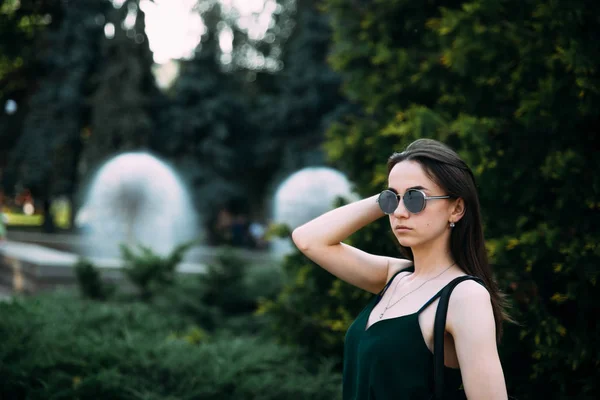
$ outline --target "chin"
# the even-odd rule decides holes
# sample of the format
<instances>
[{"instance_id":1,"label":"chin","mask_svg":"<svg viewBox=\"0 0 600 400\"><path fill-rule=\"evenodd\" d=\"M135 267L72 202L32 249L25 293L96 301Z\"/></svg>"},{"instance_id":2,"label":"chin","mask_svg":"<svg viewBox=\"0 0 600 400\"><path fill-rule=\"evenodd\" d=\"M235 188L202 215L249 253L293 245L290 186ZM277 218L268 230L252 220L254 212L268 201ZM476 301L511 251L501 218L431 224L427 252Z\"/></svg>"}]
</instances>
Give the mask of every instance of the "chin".
<instances>
[{"instance_id":1,"label":"chin","mask_svg":"<svg viewBox=\"0 0 600 400\"><path fill-rule=\"evenodd\" d=\"M405 247L412 247L418 244L418 241L417 241L413 239L404 237L400 237L396 236L397 239L400 244L401 245Z\"/></svg>"}]
</instances>

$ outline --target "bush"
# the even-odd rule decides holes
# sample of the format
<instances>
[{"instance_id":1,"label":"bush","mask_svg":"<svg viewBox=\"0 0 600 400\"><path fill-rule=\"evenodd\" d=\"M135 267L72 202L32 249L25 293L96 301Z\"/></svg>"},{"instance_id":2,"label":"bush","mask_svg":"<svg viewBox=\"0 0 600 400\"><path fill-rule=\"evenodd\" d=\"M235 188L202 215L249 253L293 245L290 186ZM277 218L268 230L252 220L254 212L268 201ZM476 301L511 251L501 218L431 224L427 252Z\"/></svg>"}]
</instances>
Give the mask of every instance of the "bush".
<instances>
[{"instance_id":1,"label":"bush","mask_svg":"<svg viewBox=\"0 0 600 400\"><path fill-rule=\"evenodd\" d=\"M157 309L178 313L192 319L197 323L211 331L218 329L240 334L256 334L260 331L264 324L263 318L254 314L262 299L272 299L276 297L282 287L282 276L280 267L276 265L260 265L249 263L241 258L237 251L227 248L220 251L214 262L208 265L206 272L198 275L181 275L176 278L175 284L155 294L151 302Z\"/></svg>"},{"instance_id":2,"label":"bush","mask_svg":"<svg viewBox=\"0 0 600 400\"><path fill-rule=\"evenodd\" d=\"M202 299L202 275L177 275L175 279L174 283L156 292L154 296L149 300L145 302L158 312L174 314L190 320L208 330L213 331L218 325L222 324L223 315L221 311L216 307L206 304ZM132 300L127 298L121 299L126 302Z\"/></svg>"},{"instance_id":3,"label":"bush","mask_svg":"<svg viewBox=\"0 0 600 400\"><path fill-rule=\"evenodd\" d=\"M137 252L131 248L125 245L121 245L121 252L124 263L123 271L125 275L138 289L142 298L146 300L150 299L158 290L173 283L175 276L177 266L182 260L185 253L196 242L190 242L179 245L168 255L164 257L154 253L152 249L142 245L137 246Z\"/></svg>"},{"instance_id":4,"label":"bush","mask_svg":"<svg viewBox=\"0 0 600 400\"><path fill-rule=\"evenodd\" d=\"M292 254L288 255L283 263L287 278L283 289L276 299L267 299L261 303L258 313L267 319L270 333L283 343L302 347L308 353L317 356L331 357L341 361L343 354L343 339L346 331L360 310L367 303L370 293L359 291L335 277L308 259L296 249Z\"/></svg>"},{"instance_id":5,"label":"bush","mask_svg":"<svg viewBox=\"0 0 600 400\"><path fill-rule=\"evenodd\" d=\"M78 284L82 296L92 299L99 300L106 300L115 291L116 287L113 285L102 281L100 272L97 269L89 260L82 258L74 265L74 269Z\"/></svg>"},{"instance_id":6,"label":"bush","mask_svg":"<svg viewBox=\"0 0 600 400\"><path fill-rule=\"evenodd\" d=\"M297 345L316 357L323 356L338 360L338 367L341 368L345 332L372 295L348 284L337 278L303 255L299 250L295 249L284 258L282 267L283 275L282 289L276 297L262 299L257 314L265 317L267 322L266 326L270 333L284 344ZM291 238L291 230L286 224L280 224L272 228L271 235ZM338 207L348 203L347 199L337 198L331 206ZM353 244L350 238L344 243Z\"/></svg>"},{"instance_id":7,"label":"bush","mask_svg":"<svg viewBox=\"0 0 600 400\"><path fill-rule=\"evenodd\" d=\"M247 298L254 300L255 304L261 301L268 299L273 299L277 297L283 286L285 275L281 265L277 263L266 265L249 265L246 273L244 286Z\"/></svg>"},{"instance_id":8,"label":"bush","mask_svg":"<svg viewBox=\"0 0 600 400\"><path fill-rule=\"evenodd\" d=\"M0 305L0 334L3 339L0 343L0 374L2 378L0 398L14 399L105 398L116 399L268 399L340 399L341 376L333 372L331 363L323 362L316 368L310 368L299 351L270 342L249 337L211 336L185 319L172 314L157 313L144 304L119 305L86 301L74 301L72 295L57 293L34 298L18 299Z\"/></svg>"},{"instance_id":9,"label":"bush","mask_svg":"<svg viewBox=\"0 0 600 400\"><path fill-rule=\"evenodd\" d=\"M222 249L215 262L208 265L206 273L201 276L201 300L208 305L217 307L225 313L230 314L235 314L251 312L255 307L255 301L247 296L245 284L246 275L248 264L238 256L234 250L230 249Z\"/></svg>"}]
</instances>

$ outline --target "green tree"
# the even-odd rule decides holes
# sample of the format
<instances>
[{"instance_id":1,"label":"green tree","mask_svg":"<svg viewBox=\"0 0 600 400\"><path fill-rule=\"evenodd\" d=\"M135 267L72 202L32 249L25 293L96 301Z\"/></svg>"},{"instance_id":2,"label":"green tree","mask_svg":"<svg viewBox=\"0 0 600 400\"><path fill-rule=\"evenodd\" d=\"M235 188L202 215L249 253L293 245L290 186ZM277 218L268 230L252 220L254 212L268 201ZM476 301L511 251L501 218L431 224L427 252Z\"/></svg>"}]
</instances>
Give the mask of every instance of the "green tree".
<instances>
[{"instance_id":1,"label":"green tree","mask_svg":"<svg viewBox=\"0 0 600 400\"><path fill-rule=\"evenodd\" d=\"M592 171L598 170L600 82L597 67L600 55L593 38L600 34L596 18L600 5L590 1L529 1L417 3L399 0L384 3L326 0L323 7L333 20L334 44L331 65L343 75L345 96L361 105L363 111L348 117L344 123L334 124L328 133L327 150L332 163L346 172L364 197L380 191L386 184L385 161L392 151L402 149L415 138L428 137L441 140L455 148L473 169L479 184L490 256L501 287L510 294L514 304L513 314L521 324L508 326L501 350L510 391L520 398L593 398L599 394L594 378L600 353L596 339L600 328L589 319L599 313L598 280L598 200L600 180ZM347 326L346 311L354 315L363 301L356 290L331 279L328 287L333 297L329 303L314 305L310 312L325 321L336 321ZM385 223L378 223L361 230L350 242L368 251L380 254L398 255L392 241L380 240L388 235ZM297 281L285 290L307 294L321 278L314 266L296 260ZM327 337L335 323L320 329L316 337Z\"/></svg>"},{"instance_id":2,"label":"green tree","mask_svg":"<svg viewBox=\"0 0 600 400\"><path fill-rule=\"evenodd\" d=\"M98 63L97 43L102 34L102 27L97 22L97 18L107 8L108 2L86 1L67 6L66 3L54 4L52 9L49 5L44 11L53 13L38 17L36 8L26 7L21 21L34 21L39 18L47 24L42 35L36 38L29 51L34 52L25 61L29 62L23 80L31 79L33 83L30 87L34 92L27 96L26 112L18 139L10 153L7 178L12 187L17 184L30 188L36 197L43 201L45 212L49 213L50 197L59 194L73 194L77 183L77 165L82 149L81 131L86 115L86 97L89 93L88 78ZM52 230L51 219L47 218L47 228Z\"/></svg>"},{"instance_id":3,"label":"green tree","mask_svg":"<svg viewBox=\"0 0 600 400\"><path fill-rule=\"evenodd\" d=\"M187 182L191 184L198 209L204 215L215 213L224 199L230 199L245 192L247 184L246 174L251 170L252 128L248 123L249 106L242 92L241 76L234 71L226 70L220 60L221 53L217 26L223 21L219 6L215 6L202 14L208 30L197 49L193 59L179 61L180 67L179 77L167 94L169 100L162 115L161 129L155 138L155 145L164 154L175 161L175 165L182 171Z\"/></svg>"},{"instance_id":4,"label":"green tree","mask_svg":"<svg viewBox=\"0 0 600 400\"><path fill-rule=\"evenodd\" d=\"M333 118L343 102L339 92L340 78L325 64L330 34L326 16L317 14L313 3L283 0L272 16L275 24L267 30L261 38L252 37L248 30L240 27L235 15L229 14L216 5L201 13L208 29L192 60L180 62L180 76L168 93L170 103L163 116L163 126L157 142L166 147L165 152L185 173L195 191L198 206L204 214L215 214L216 208L233 203L234 211L264 215L272 185L285 174L308 164L324 163L321 148L327 119ZM232 49L225 51L220 44L223 34L229 30L233 36Z\"/></svg>"},{"instance_id":5,"label":"green tree","mask_svg":"<svg viewBox=\"0 0 600 400\"><path fill-rule=\"evenodd\" d=\"M27 33L36 37L29 41L18 60L27 65L22 75L29 92L22 102L22 124L9 125L15 142L11 147L6 173L3 177L4 185L10 190L17 186L30 188L36 198L43 202L45 215L49 215L50 199L58 194L70 196L74 205L81 177L96 167L99 162L111 152L144 147L152 133L152 116L158 94L151 71L152 59L145 34L144 15L138 8L138 0L127 1L119 8L107 0L97 1L87 0L73 4L58 2L41 2L39 7L17 5L12 17L20 15L19 27L25 26L23 20L32 24ZM110 26L114 27L114 37L107 38L104 30ZM51 218L46 218L48 231L52 229ZM129 26L128 17L136 21Z\"/></svg>"},{"instance_id":6,"label":"green tree","mask_svg":"<svg viewBox=\"0 0 600 400\"><path fill-rule=\"evenodd\" d=\"M304 0L295 2L295 12L292 18L293 26L290 36L284 44L282 57L283 69L275 75L259 76L259 84L268 79L273 82L273 89L262 93L255 100L255 111L253 117L260 129L256 134L262 145L257 146L257 161L264 169L280 172L274 176L275 182L298 169L307 166L321 165L325 163L325 157L322 146L325 139L325 131L331 122L336 120L342 114L348 111L349 105L341 95L341 76L332 70L327 61L331 38L331 30L329 24L329 17L317 10L317 2Z\"/></svg>"},{"instance_id":7,"label":"green tree","mask_svg":"<svg viewBox=\"0 0 600 400\"><path fill-rule=\"evenodd\" d=\"M11 149L16 145L28 110L27 104L39 83L39 77L43 72L43 66L36 54L37 45L48 28L52 26L52 22L60 21L62 15L60 5L55 1L22 2L15 0L6 0L0 6L0 165L0 181L4 189L12 189L11 173L6 174Z\"/></svg>"},{"instance_id":8,"label":"green tree","mask_svg":"<svg viewBox=\"0 0 600 400\"><path fill-rule=\"evenodd\" d=\"M94 168L108 156L118 151L148 149L155 126L155 112L160 100L160 95L152 71L153 60L145 30L145 15L139 7L139 0L128 0L117 8L113 8L106 13L106 24L111 27L109 35L102 43L100 51L103 67L94 75L95 89L90 102L90 115L88 135L85 145L85 167Z\"/></svg>"}]
</instances>

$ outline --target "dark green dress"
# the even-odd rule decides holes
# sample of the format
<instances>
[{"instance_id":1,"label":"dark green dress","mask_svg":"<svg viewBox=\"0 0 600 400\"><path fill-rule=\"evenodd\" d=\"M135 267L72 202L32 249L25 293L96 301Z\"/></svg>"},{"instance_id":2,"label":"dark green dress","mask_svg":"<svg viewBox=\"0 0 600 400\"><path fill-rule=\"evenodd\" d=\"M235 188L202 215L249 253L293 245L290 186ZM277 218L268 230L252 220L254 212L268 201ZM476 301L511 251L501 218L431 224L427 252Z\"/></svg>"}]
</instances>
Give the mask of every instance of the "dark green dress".
<instances>
[{"instance_id":1,"label":"dark green dress","mask_svg":"<svg viewBox=\"0 0 600 400\"><path fill-rule=\"evenodd\" d=\"M423 400L432 398L433 388L433 355L424 341L418 319L419 313L439 297L441 290L419 310L415 313L395 318L389 318L373 323L366 331L365 329L370 313L397 275L403 271L399 271L390 280L382 291L369 302L349 328L345 337L343 387L343 400ZM465 399L460 370L445 367L445 399ZM415 271L411 268L404 271Z\"/></svg>"}]
</instances>

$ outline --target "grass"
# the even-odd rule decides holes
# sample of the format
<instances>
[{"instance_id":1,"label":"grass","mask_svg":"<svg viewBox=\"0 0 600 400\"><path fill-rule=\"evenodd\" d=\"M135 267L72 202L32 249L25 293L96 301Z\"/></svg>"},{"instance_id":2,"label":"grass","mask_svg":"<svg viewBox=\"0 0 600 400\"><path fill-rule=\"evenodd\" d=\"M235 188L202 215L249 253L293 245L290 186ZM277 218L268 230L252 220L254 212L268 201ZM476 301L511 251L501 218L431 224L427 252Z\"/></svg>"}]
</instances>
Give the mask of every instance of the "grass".
<instances>
[{"instance_id":1,"label":"grass","mask_svg":"<svg viewBox=\"0 0 600 400\"><path fill-rule=\"evenodd\" d=\"M44 221L44 216L37 214L32 215L18 214L7 212L9 213L4 213L6 225L9 226L41 226Z\"/></svg>"}]
</instances>

